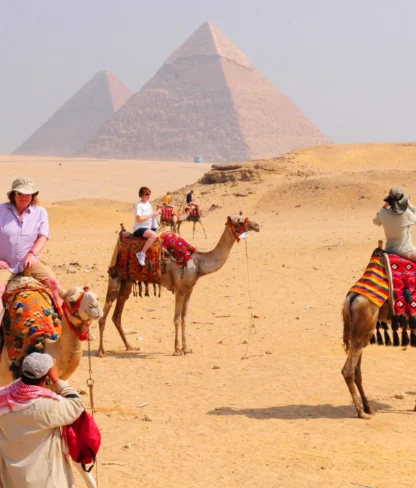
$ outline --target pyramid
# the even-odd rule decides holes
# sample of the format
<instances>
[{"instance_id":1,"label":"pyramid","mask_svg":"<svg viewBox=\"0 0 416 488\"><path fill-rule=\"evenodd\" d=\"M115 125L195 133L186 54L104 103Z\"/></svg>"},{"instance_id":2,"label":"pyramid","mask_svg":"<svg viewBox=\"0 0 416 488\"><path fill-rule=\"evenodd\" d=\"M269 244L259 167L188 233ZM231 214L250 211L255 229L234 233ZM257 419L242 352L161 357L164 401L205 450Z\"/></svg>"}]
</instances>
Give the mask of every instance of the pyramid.
<instances>
[{"instance_id":1,"label":"pyramid","mask_svg":"<svg viewBox=\"0 0 416 488\"><path fill-rule=\"evenodd\" d=\"M19 147L13 153L18 154L70 157L76 155L79 151L98 130L127 100L133 93L109 71L100 71L56 112Z\"/></svg>"},{"instance_id":2,"label":"pyramid","mask_svg":"<svg viewBox=\"0 0 416 488\"><path fill-rule=\"evenodd\" d=\"M83 156L103 158L192 161L195 155L201 155L206 162L239 161L277 157L299 147L327 144L331 141L318 130L285 95L281 93L251 65L245 54L240 50L210 22L205 22L168 58L162 67L146 85L137 93L94 135L79 154Z\"/></svg>"}]
</instances>

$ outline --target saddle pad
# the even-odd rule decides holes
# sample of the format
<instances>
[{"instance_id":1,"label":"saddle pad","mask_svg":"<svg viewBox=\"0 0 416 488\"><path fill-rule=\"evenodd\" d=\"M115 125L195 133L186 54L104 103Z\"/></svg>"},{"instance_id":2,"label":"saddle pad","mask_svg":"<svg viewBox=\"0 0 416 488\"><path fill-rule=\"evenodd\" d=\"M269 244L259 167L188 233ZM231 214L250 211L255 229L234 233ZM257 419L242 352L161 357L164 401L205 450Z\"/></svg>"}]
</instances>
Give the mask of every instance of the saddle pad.
<instances>
[{"instance_id":1,"label":"saddle pad","mask_svg":"<svg viewBox=\"0 0 416 488\"><path fill-rule=\"evenodd\" d=\"M192 204L185 207L185 213L188 213L188 217L198 217L198 209L194 204L193 206Z\"/></svg>"},{"instance_id":2,"label":"saddle pad","mask_svg":"<svg viewBox=\"0 0 416 488\"><path fill-rule=\"evenodd\" d=\"M381 307L388 298L389 296L389 286L386 268L383 257L383 253L381 249L378 248L373 251L370 261L365 270L363 275L349 291L349 293L359 293L367 298L378 306Z\"/></svg>"},{"instance_id":3,"label":"saddle pad","mask_svg":"<svg viewBox=\"0 0 416 488\"><path fill-rule=\"evenodd\" d=\"M416 314L416 263L394 254L385 254L385 258L389 260L393 284L394 315L405 315L410 317Z\"/></svg>"},{"instance_id":4,"label":"saddle pad","mask_svg":"<svg viewBox=\"0 0 416 488\"><path fill-rule=\"evenodd\" d=\"M55 342L61 336L61 324L50 290L32 278L15 277L10 283L4 295L5 311L2 323L4 338L12 371L19 371L21 362L26 355L36 350L41 352L45 338Z\"/></svg>"},{"instance_id":5,"label":"saddle pad","mask_svg":"<svg viewBox=\"0 0 416 488\"><path fill-rule=\"evenodd\" d=\"M172 222L173 218L173 214L174 216L175 214L173 207L164 205L161 207L161 219L166 222Z\"/></svg>"},{"instance_id":6,"label":"saddle pad","mask_svg":"<svg viewBox=\"0 0 416 488\"><path fill-rule=\"evenodd\" d=\"M182 238L174 233L168 232L163 232L161 235L162 243L162 247L165 248L174 259L178 267L182 267L186 265L188 261L192 258L192 254L196 251L196 248L187 242Z\"/></svg>"}]
</instances>

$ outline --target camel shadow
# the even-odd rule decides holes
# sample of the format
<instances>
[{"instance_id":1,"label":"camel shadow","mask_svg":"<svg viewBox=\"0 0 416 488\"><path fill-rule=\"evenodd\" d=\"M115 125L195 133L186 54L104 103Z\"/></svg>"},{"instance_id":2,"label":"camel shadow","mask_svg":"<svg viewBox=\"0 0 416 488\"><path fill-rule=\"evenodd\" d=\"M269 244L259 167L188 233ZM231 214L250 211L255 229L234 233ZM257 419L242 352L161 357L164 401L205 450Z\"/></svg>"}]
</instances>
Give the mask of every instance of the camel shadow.
<instances>
[{"instance_id":1,"label":"camel shadow","mask_svg":"<svg viewBox=\"0 0 416 488\"><path fill-rule=\"evenodd\" d=\"M111 357L119 359L131 358L142 359L148 359L155 354L149 353L144 353L143 351L135 350L128 351L124 350L109 350L105 352L105 357ZM99 351L95 350L91 352L91 357L98 357L98 352ZM83 357L88 357L88 351L84 350L82 354Z\"/></svg>"},{"instance_id":2,"label":"camel shadow","mask_svg":"<svg viewBox=\"0 0 416 488\"><path fill-rule=\"evenodd\" d=\"M262 408L255 408L237 409L230 407L218 407L217 409L209 411L207 415L223 416L240 415L244 415L250 418L261 420L274 419L319 419L323 418L330 419L342 419L355 417L355 410L353 405L347 406L335 406L330 404L314 405L305 405L300 404L296 405L286 405ZM390 405L372 401L372 405L378 410L382 410L391 409Z\"/></svg>"}]
</instances>

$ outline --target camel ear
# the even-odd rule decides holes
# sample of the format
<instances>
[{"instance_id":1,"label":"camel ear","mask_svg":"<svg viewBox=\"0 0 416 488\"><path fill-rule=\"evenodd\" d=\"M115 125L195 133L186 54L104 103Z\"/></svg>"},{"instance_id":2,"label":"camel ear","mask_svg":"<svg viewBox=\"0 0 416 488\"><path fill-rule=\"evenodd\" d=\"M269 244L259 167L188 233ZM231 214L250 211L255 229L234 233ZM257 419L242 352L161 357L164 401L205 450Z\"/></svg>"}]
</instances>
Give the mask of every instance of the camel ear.
<instances>
[{"instance_id":1,"label":"camel ear","mask_svg":"<svg viewBox=\"0 0 416 488\"><path fill-rule=\"evenodd\" d=\"M232 220L230 216L228 216L227 219L228 222L231 222Z\"/></svg>"}]
</instances>

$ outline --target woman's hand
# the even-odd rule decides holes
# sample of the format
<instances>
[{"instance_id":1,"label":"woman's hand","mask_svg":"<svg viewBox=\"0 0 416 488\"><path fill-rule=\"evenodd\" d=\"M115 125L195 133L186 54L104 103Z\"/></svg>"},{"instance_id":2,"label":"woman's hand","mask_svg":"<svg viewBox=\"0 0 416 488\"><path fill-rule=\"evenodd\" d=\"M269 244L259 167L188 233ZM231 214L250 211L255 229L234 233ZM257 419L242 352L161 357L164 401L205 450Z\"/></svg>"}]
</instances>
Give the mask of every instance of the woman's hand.
<instances>
[{"instance_id":1,"label":"woman's hand","mask_svg":"<svg viewBox=\"0 0 416 488\"><path fill-rule=\"evenodd\" d=\"M28 255L26 257L24 264L24 268L32 268L32 267L35 263L36 262L36 258L33 253L28 253Z\"/></svg>"},{"instance_id":2,"label":"woman's hand","mask_svg":"<svg viewBox=\"0 0 416 488\"><path fill-rule=\"evenodd\" d=\"M4 269L9 270L9 266L7 262L3 261L0 260L0 269Z\"/></svg>"}]
</instances>

